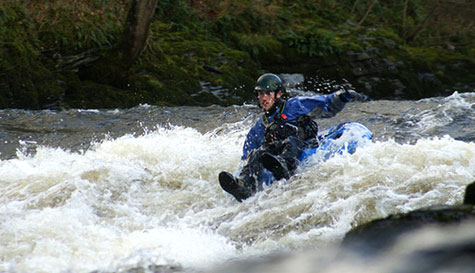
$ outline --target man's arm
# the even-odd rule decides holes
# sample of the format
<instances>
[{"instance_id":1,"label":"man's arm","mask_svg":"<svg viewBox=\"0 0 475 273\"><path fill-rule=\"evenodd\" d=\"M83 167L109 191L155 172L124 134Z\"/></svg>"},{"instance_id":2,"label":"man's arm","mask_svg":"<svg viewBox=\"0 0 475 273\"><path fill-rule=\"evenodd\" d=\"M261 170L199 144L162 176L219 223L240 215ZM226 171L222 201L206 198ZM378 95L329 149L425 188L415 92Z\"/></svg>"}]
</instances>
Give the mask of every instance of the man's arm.
<instances>
[{"instance_id":1,"label":"man's arm","mask_svg":"<svg viewBox=\"0 0 475 273\"><path fill-rule=\"evenodd\" d=\"M317 108L324 110L329 116L333 116L342 110L347 102L356 101L361 101L367 99L366 96L360 94L352 90L340 90L329 95L303 98L299 99L303 109L300 110L301 114L306 114Z\"/></svg>"},{"instance_id":2,"label":"man's arm","mask_svg":"<svg viewBox=\"0 0 475 273\"><path fill-rule=\"evenodd\" d=\"M241 159L244 160L246 159L248 155L252 150L257 149L262 145L264 137L265 128L260 119L250 130L247 135L243 147L243 154Z\"/></svg>"}]
</instances>

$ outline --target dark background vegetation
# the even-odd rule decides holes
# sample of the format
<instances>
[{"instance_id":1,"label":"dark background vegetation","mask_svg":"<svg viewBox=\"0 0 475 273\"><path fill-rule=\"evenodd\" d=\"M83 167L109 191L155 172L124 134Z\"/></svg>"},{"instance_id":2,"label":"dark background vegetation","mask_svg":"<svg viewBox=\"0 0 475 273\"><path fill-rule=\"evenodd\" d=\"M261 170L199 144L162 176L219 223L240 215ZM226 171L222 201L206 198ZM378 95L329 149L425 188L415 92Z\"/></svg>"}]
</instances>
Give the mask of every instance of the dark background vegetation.
<instances>
[{"instance_id":1,"label":"dark background vegetation","mask_svg":"<svg viewBox=\"0 0 475 273\"><path fill-rule=\"evenodd\" d=\"M141 103L160 105L180 105L239 104L254 99L252 90L256 79L262 72L287 73L302 73L309 79L323 79L349 82L356 90L376 99L415 99L448 94L454 91L473 92L475 87L475 67L474 26L475 2L470 0L309 0L295 1L273 0L168 0L158 1L148 32L149 36L139 59L127 67L112 54L124 43L121 39L131 0L0 0L0 108L50 109L132 107ZM309 82L300 88L315 89L315 81Z\"/></svg>"}]
</instances>

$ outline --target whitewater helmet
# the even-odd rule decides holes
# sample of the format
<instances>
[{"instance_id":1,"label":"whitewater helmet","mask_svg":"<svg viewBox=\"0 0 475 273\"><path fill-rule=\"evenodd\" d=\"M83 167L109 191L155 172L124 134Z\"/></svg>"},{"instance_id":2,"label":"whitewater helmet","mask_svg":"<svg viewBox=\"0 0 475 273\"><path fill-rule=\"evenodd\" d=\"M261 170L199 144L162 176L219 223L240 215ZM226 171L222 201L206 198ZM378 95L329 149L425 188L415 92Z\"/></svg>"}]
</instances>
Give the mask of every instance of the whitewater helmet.
<instances>
[{"instance_id":1,"label":"whitewater helmet","mask_svg":"<svg viewBox=\"0 0 475 273\"><path fill-rule=\"evenodd\" d=\"M280 91L284 92L284 88L282 80L276 75L271 73L267 73L262 75L258 78L258 79L256 83L255 90L256 92L263 91L272 91L276 92Z\"/></svg>"}]
</instances>

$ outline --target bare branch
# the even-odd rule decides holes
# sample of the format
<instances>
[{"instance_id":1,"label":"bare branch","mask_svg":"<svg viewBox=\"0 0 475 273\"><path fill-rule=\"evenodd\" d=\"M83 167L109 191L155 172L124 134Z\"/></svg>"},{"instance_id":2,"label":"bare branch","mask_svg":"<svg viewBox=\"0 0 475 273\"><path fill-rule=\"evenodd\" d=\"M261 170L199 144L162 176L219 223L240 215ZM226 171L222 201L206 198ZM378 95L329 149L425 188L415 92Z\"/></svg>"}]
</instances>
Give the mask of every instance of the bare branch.
<instances>
[{"instance_id":1,"label":"bare branch","mask_svg":"<svg viewBox=\"0 0 475 273\"><path fill-rule=\"evenodd\" d=\"M360 27L366 19L369 14L374 6L378 1L379 0L373 0L373 1L368 8L365 14L358 24Z\"/></svg>"}]
</instances>

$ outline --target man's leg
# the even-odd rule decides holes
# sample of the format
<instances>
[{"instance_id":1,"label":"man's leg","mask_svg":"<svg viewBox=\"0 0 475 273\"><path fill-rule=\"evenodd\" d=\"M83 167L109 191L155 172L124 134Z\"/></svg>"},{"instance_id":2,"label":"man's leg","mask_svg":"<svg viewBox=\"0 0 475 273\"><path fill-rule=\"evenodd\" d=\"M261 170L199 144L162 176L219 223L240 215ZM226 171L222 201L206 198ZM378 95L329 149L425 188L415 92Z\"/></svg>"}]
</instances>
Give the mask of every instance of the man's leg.
<instances>
[{"instance_id":1,"label":"man's leg","mask_svg":"<svg viewBox=\"0 0 475 273\"><path fill-rule=\"evenodd\" d=\"M261 156L266 152L263 148L258 148L260 149L255 150L250 153L246 163L242 169L240 173L239 178L243 180L254 194L257 190L262 190L262 184L260 181L261 175L264 167L262 164Z\"/></svg>"},{"instance_id":2,"label":"man's leg","mask_svg":"<svg viewBox=\"0 0 475 273\"><path fill-rule=\"evenodd\" d=\"M262 182L260 182L260 179L263 168L261 161L261 157L264 152L261 148L250 153L246 163L242 170L238 178L236 178L231 174L227 172L223 172L219 174L219 179L221 187L227 192L231 194L240 202L243 200L248 198L256 193L256 191L262 189Z\"/></svg>"},{"instance_id":3,"label":"man's leg","mask_svg":"<svg viewBox=\"0 0 475 273\"><path fill-rule=\"evenodd\" d=\"M297 167L299 161L298 160L299 157L303 151L306 145L306 142L297 137L292 136L284 140L282 151L280 155L284 160L290 173L293 173Z\"/></svg>"},{"instance_id":4,"label":"man's leg","mask_svg":"<svg viewBox=\"0 0 475 273\"><path fill-rule=\"evenodd\" d=\"M273 153L267 152L261 156L263 166L272 172L275 178L279 180L283 178L288 179L293 173L297 167L298 163L298 158L302 152L305 147L306 143L297 137L292 136L279 143L274 143L271 147L273 148L268 150Z\"/></svg>"}]
</instances>

